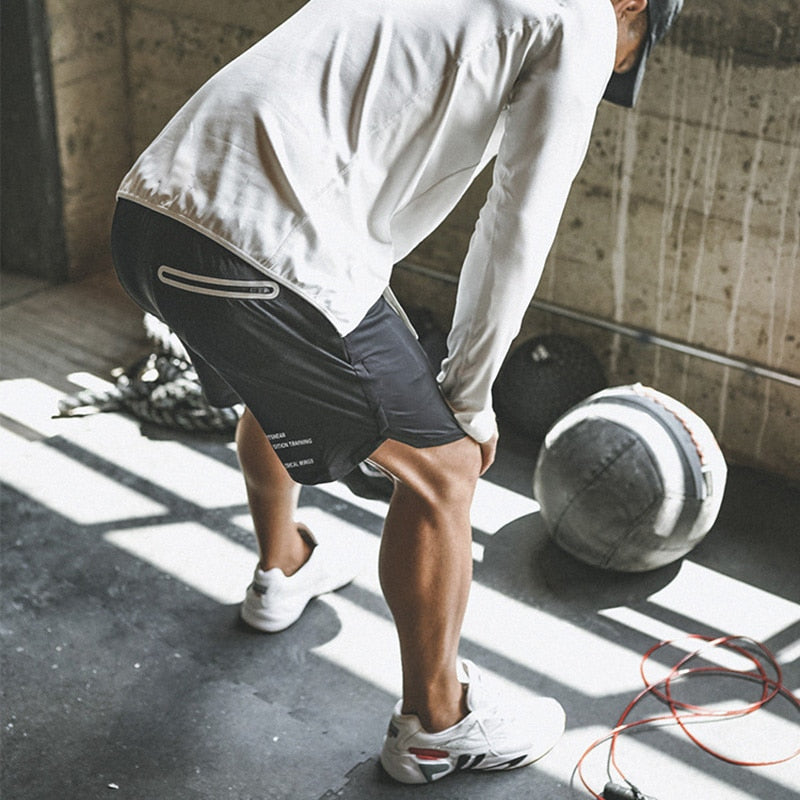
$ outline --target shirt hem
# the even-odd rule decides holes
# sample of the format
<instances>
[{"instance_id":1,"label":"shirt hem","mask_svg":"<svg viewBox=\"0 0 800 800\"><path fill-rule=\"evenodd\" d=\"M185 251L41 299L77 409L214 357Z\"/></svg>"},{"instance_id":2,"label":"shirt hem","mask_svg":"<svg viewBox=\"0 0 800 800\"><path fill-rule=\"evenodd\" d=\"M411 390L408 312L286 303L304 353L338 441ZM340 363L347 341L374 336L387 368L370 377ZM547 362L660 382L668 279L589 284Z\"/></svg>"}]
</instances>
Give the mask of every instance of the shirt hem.
<instances>
[{"instance_id":1,"label":"shirt hem","mask_svg":"<svg viewBox=\"0 0 800 800\"><path fill-rule=\"evenodd\" d=\"M339 320L325 306L321 304L312 296L304 291L297 285L240 249L224 238L219 236L206 227L185 215L124 190L119 190L116 195L117 199L123 199L140 205L182 223L208 238L235 255L260 272L268 276L310 304L328 320L342 338L352 329L343 330Z\"/></svg>"}]
</instances>

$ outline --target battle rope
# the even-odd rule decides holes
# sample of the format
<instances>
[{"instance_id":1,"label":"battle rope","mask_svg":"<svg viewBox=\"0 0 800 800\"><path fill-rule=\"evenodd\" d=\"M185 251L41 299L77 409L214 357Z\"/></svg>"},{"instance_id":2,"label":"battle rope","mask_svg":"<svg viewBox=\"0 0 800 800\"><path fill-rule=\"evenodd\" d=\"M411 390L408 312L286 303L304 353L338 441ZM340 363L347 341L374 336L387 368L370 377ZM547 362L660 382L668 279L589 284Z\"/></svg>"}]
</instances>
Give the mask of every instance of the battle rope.
<instances>
[{"instance_id":1,"label":"battle rope","mask_svg":"<svg viewBox=\"0 0 800 800\"><path fill-rule=\"evenodd\" d=\"M745 636L722 636L716 638L692 634L685 639L706 642L702 646L680 659L661 680L650 682L645 670L649 661L657 652L682 640L662 641L650 648L643 656L640 665L640 674L645 687L626 707L611 731L591 744L579 759L575 771L584 787L595 800L610 800L618 798L631 798L635 800L647 800L647 796L626 777L617 763L616 746L619 735L649 726L677 725L693 743L715 758L737 766L755 767L775 765L786 762L800 755L800 746L788 753L767 761L748 761L734 758L718 752L702 742L696 735L688 730L688 725L716 718L742 717L754 713L779 696L789 701L795 708L800 710L800 700L784 685L782 671L776 657L762 644ZM673 694L673 684L692 677L713 674L744 679L761 685L760 698L742 707L728 710L716 710L679 701ZM583 764L591 752L605 742L610 742L607 763L609 782L602 794L595 793L583 775ZM716 666L686 666L712 648L731 651L749 660L754 668L740 670ZM670 713L628 722L628 718L635 707L647 696L652 696L668 707ZM612 767L625 785L613 783Z\"/></svg>"},{"instance_id":2,"label":"battle rope","mask_svg":"<svg viewBox=\"0 0 800 800\"><path fill-rule=\"evenodd\" d=\"M127 368L114 370L115 383L106 391L86 390L59 400L59 416L84 416L95 413L110 411L128 412L140 420L165 427L195 432L229 433L233 431L243 410L241 405L219 408L210 405L205 398L197 375L180 341L168 327L148 313L144 319L146 334L154 350Z\"/></svg>"}]
</instances>

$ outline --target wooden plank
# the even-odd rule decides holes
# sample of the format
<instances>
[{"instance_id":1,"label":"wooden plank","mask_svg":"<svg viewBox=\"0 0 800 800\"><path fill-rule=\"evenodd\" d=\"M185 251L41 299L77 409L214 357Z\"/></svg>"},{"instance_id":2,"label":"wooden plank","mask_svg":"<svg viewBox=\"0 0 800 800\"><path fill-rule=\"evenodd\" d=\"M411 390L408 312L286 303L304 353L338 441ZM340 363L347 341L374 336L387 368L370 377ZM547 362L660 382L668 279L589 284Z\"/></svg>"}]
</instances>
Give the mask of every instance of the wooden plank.
<instances>
[{"instance_id":1,"label":"wooden plank","mask_svg":"<svg viewBox=\"0 0 800 800\"><path fill-rule=\"evenodd\" d=\"M68 391L74 389L65 377L72 372L87 371L106 378L113 367L127 366L148 350L140 311L127 297L111 273L94 276L76 283L47 287L0 308L0 324L2 355L0 379L33 377Z\"/></svg>"}]
</instances>

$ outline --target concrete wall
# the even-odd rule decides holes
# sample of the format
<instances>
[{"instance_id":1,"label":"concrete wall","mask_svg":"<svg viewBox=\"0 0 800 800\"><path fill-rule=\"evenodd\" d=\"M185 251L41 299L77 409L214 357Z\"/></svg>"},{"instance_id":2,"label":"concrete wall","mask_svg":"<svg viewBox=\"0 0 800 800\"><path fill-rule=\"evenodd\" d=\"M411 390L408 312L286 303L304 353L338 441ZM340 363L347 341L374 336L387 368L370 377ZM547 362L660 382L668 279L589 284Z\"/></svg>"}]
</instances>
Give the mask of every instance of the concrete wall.
<instances>
[{"instance_id":1,"label":"concrete wall","mask_svg":"<svg viewBox=\"0 0 800 800\"><path fill-rule=\"evenodd\" d=\"M125 49L122 3L105 0L44 0L48 16L57 125L63 184L64 219L71 278L108 268L110 258L107 241L113 203L108 202L130 162L131 150L128 123L131 112L128 102L125 75Z\"/></svg>"},{"instance_id":2,"label":"concrete wall","mask_svg":"<svg viewBox=\"0 0 800 800\"><path fill-rule=\"evenodd\" d=\"M718 0L714 4L688 0L679 26L651 60L641 102L634 112L602 104L588 158L577 180L537 297L608 321L645 329L667 338L796 376L800 375L800 41L800 8L795 0ZM106 236L114 189L130 162L175 110L207 77L299 7L299 0L162 0L46 0L50 17L68 235L73 274L108 267ZM611 383L646 382L686 402L712 425L728 456L800 480L800 387L758 375L547 313L531 310L522 334L556 330L580 337L603 359ZM485 174L440 229L409 260L443 275L444 280L399 270L395 287L408 304L423 296L445 325L452 310L453 288L446 278L456 275L489 182Z\"/></svg>"}]
</instances>

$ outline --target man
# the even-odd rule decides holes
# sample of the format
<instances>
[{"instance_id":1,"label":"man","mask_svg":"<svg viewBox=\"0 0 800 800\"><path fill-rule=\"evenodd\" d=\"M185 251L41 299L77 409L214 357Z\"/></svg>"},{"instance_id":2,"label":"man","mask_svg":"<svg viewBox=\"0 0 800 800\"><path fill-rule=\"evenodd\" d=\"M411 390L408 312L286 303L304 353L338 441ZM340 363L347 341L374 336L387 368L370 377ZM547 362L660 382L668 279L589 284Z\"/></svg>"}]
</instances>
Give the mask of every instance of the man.
<instances>
[{"instance_id":1,"label":"man","mask_svg":"<svg viewBox=\"0 0 800 800\"><path fill-rule=\"evenodd\" d=\"M385 769L400 782L418 783L438 779L458 769L497 769L526 765L550 751L564 729L564 713L556 701L544 698L521 725L501 716L483 692L475 664L457 664L459 636L471 578L470 506L476 482L494 460L497 437L490 388L534 291L575 175L584 157L600 98L632 106L650 49L670 25L683 0L613 0L405 0L314 0L215 76L191 98L138 160L120 188L113 234L114 258L122 283L142 307L164 319L186 344L210 401L224 406L240 399L247 407L237 431L237 445L259 546L260 561L242 608L243 620L263 631L278 632L295 622L311 598L350 582L357 568L324 531L310 531L295 519L299 484L336 480L367 459L393 478L395 485L383 532L379 565L382 589L397 626L402 661L403 695L391 719L381 756ZM448 351L437 382L388 287L392 267L440 223L484 166L495 156L494 179L463 264Z\"/></svg>"}]
</instances>

